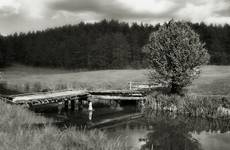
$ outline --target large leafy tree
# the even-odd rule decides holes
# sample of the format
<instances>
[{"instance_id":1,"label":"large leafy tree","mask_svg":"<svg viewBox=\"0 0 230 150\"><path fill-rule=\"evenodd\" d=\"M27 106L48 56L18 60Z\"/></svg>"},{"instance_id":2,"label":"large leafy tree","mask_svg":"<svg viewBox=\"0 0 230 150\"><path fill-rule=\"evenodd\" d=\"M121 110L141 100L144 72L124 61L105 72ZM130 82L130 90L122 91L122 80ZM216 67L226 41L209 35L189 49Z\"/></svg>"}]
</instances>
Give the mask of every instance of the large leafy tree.
<instances>
[{"instance_id":1,"label":"large leafy tree","mask_svg":"<svg viewBox=\"0 0 230 150\"><path fill-rule=\"evenodd\" d=\"M166 83L171 89L171 93L180 93L183 87L187 86L187 85L191 84L192 80L199 75L200 71L199 70L200 66L207 63L209 59L209 55L204 47L204 43L200 42L199 35L194 32L186 22L181 22L172 20L167 23L163 24L159 29L151 34L149 39L149 43L144 46L144 48L149 54L150 78L152 81L156 81Z\"/></svg>"}]
</instances>

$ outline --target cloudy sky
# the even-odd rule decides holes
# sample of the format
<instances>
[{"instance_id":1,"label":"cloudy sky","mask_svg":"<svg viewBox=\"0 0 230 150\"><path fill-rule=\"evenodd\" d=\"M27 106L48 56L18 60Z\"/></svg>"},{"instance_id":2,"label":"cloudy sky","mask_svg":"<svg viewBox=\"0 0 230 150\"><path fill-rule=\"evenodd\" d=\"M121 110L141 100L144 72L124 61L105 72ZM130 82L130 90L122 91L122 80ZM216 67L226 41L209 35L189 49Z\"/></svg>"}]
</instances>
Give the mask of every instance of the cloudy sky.
<instances>
[{"instance_id":1,"label":"cloudy sky","mask_svg":"<svg viewBox=\"0 0 230 150\"><path fill-rule=\"evenodd\" d=\"M75 24L81 22L79 21L92 22L99 21L103 19L117 19L129 22L140 22L156 24L157 23L161 23L172 18L182 20L188 20L194 22L205 22L209 24L211 23L218 24L230 23L230 0L0 0L0 34L4 35L16 32L25 32L33 30L40 30L51 27L61 26L67 24Z\"/></svg>"}]
</instances>

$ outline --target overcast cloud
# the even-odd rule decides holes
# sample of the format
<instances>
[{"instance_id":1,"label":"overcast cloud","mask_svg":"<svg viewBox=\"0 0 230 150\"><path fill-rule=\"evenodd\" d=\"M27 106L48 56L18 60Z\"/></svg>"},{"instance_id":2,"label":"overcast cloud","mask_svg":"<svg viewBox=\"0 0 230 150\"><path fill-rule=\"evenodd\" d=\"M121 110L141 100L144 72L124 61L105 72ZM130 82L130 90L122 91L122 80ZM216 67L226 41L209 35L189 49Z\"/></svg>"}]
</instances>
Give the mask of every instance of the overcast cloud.
<instances>
[{"instance_id":1,"label":"overcast cloud","mask_svg":"<svg viewBox=\"0 0 230 150\"><path fill-rule=\"evenodd\" d=\"M122 21L152 23L152 24L161 23L172 18L182 20L188 20L194 22L200 22L202 21L207 23L220 24L230 23L230 0L0 0L0 33L4 35L16 32L25 32L33 30L40 30L52 27L61 26L67 24L75 24L81 22L79 21L92 22L99 21L103 19L118 19Z\"/></svg>"}]
</instances>

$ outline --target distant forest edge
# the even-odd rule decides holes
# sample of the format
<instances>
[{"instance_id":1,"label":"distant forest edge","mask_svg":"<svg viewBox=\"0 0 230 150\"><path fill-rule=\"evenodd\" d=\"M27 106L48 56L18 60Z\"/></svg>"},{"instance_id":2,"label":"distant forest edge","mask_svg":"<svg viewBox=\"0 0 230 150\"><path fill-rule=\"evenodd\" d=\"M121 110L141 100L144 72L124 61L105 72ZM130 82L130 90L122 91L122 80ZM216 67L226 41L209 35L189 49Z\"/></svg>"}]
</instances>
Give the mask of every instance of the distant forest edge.
<instances>
[{"instance_id":1,"label":"distant forest edge","mask_svg":"<svg viewBox=\"0 0 230 150\"><path fill-rule=\"evenodd\" d=\"M102 20L101 22L95 23L80 23L76 25L68 25L61 27L49 29L42 31L16 34L10 35L6 37L0 36L0 68L14 63L18 63L32 66L57 67L71 69L111 69L134 68L146 68L146 54L142 49L148 40L149 34L159 28L160 24L155 25L139 24L134 23L130 25L127 23L114 20ZM194 30L199 34L202 41L206 43L206 47L211 55L210 64L221 65L230 65L230 25L219 26L209 25L202 23L189 23Z\"/></svg>"}]
</instances>

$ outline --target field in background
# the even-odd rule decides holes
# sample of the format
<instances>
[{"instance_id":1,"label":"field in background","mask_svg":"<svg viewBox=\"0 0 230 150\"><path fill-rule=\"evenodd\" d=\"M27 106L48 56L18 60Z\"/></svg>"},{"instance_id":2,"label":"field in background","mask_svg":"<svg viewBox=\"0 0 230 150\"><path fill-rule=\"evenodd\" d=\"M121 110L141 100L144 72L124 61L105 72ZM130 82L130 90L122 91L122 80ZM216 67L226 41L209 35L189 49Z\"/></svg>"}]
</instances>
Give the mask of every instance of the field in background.
<instances>
[{"instance_id":1,"label":"field in background","mask_svg":"<svg viewBox=\"0 0 230 150\"><path fill-rule=\"evenodd\" d=\"M90 71L71 71L55 69L36 68L16 65L11 67L1 70L3 77L3 81L8 88L25 92L41 91L50 90L75 89L87 89L91 90L108 89L129 89L128 83L131 81L136 81L147 82L147 70L112 70ZM188 87L189 91L193 93L202 94L212 94L216 95L217 94L230 95L230 66L202 66L202 72L200 78L196 79L190 87Z\"/></svg>"},{"instance_id":2,"label":"field in background","mask_svg":"<svg viewBox=\"0 0 230 150\"><path fill-rule=\"evenodd\" d=\"M194 81L192 85L189 87L188 87L192 93L208 95L230 95L230 66L206 66L202 67L202 72L200 77Z\"/></svg>"},{"instance_id":3,"label":"field in background","mask_svg":"<svg viewBox=\"0 0 230 150\"><path fill-rule=\"evenodd\" d=\"M22 66L13 66L5 69L1 71L3 76L3 81L7 88L15 90L19 90L23 92L30 92L37 91L52 90L75 89L86 89L93 90L98 89L96 90L103 89L125 89L129 87L128 84L131 81L143 81L143 82L147 80L146 75L147 74L146 70L113 70L91 71L72 71L52 69L36 68Z\"/></svg>"}]
</instances>

